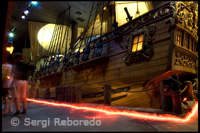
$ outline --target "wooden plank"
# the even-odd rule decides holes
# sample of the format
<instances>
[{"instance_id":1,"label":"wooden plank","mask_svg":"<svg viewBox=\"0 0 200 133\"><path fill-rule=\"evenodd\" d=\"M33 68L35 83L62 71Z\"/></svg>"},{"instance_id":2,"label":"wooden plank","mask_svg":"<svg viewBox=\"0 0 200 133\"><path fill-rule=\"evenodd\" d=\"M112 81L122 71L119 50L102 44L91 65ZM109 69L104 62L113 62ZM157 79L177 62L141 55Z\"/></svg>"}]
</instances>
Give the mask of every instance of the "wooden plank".
<instances>
[{"instance_id":1,"label":"wooden plank","mask_svg":"<svg viewBox=\"0 0 200 133\"><path fill-rule=\"evenodd\" d=\"M104 86L104 105L111 105L111 86L107 84L105 85Z\"/></svg>"},{"instance_id":2,"label":"wooden plank","mask_svg":"<svg viewBox=\"0 0 200 133\"><path fill-rule=\"evenodd\" d=\"M170 40L170 35L166 36L160 38L156 40L154 40L152 41L153 45L153 49L154 48L166 45L170 45L170 41L169 38ZM158 40L163 40L161 41Z\"/></svg>"},{"instance_id":3,"label":"wooden plank","mask_svg":"<svg viewBox=\"0 0 200 133\"><path fill-rule=\"evenodd\" d=\"M154 36L161 35L159 34L165 33L169 33L169 30L168 32L169 28L168 26L166 27L167 26L160 27L156 26L156 30L154 34ZM162 26L162 25L161 24L161 26ZM160 29L157 29L158 28Z\"/></svg>"},{"instance_id":4,"label":"wooden plank","mask_svg":"<svg viewBox=\"0 0 200 133\"><path fill-rule=\"evenodd\" d=\"M169 45L162 45L164 46L154 48L154 54L156 54L163 51L168 51L169 47Z\"/></svg>"}]
</instances>

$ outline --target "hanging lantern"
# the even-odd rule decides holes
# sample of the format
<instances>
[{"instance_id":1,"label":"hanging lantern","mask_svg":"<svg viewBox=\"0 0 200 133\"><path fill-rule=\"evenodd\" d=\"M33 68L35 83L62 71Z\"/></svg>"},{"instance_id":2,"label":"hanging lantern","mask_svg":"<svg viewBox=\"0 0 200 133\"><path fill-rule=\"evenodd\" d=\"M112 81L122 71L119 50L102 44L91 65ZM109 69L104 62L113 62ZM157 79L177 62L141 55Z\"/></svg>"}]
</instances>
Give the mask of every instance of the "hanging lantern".
<instances>
[{"instance_id":1,"label":"hanging lantern","mask_svg":"<svg viewBox=\"0 0 200 133\"><path fill-rule=\"evenodd\" d=\"M11 55L14 49L13 44L13 40L10 36L8 39L8 44L6 48L6 52L7 50Z\"/></svg>"}]
</instances>

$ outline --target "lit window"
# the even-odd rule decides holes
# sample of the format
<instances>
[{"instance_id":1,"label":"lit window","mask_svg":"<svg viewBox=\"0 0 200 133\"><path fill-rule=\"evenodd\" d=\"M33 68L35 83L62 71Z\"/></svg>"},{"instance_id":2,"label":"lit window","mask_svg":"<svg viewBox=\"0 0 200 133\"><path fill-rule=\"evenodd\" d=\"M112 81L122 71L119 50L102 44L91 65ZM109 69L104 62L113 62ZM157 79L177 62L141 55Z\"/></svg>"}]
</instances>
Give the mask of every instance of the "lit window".
<instances>
[{"instance_id":1,"label":"lit window","mask_svg":"<svg viewBox=\"0 0 200 133\"><path fill-rule=\"evenodd\" d=\"M134 37L133 39L132 52L134 52L142 50L143 46L143 41L144 35L142 34L139 35Z\"/></svg>"},{"instance_id":2,"label":"lit window","mask_svg":"<svg viewBox=\"0 0 200 133\"><path fill-rule=\"evenodd\" d=\"M196 45L194 40L193 43L193 52L196 52Z\"/></svg>"},{"instance_id":3,"label":"lit window","mask_svg":"<svg viewBox=\"0 0 200 133\"><path fill-rule=\"evenodd\" d=\"M190 36L189 41L189 48L192 52L193 51L193 47L192 38Z\"/></svg>"},{"instance_id":4,"label":"lit window","mask_svg":"<svg viewBox=\"0 0 200 133\"><path fill-rule=\"evenodd\" d=\"M182 41L183 36L183 32L181 30L177 30L176 39L176 44L179 46L183 46Z\"/></svg>"},{"instance_id":5,"label":"lit window","mask_svg":"<svg viewBox=\"0 0 200 133\"><path fill-rule=\"evenodd\" d=\"M188 49L189 49L189 43L188 45L189 41L189 37L188 34L185 34L184 41L184 47Z\"/></svg>"}]
</instances>

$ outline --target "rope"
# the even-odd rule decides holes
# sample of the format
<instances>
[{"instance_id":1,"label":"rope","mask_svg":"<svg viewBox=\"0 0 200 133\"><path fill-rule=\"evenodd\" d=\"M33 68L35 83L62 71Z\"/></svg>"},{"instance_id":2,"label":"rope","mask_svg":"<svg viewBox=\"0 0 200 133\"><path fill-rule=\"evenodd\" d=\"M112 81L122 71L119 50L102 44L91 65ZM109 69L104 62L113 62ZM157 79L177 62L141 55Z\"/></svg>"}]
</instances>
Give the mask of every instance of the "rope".
<instances>
[{"instance_id":1,"label":"rope","mask_svg":"<svg viewBox=\"0 0 200 133\"><path fill-rule=\"evenodd\" d=\"M60 48L62 47L63 48L63 42L64 42L65 33L63 38L63 32L66 33L66 31L64 32L63 28L64 29L65 14L67 10L68 10L69 8L65 11L63 17L61 18L62 20L61 20L61 26L62 28L61 28L62 30L60 34L62 34L60 35L60 40L59 40L60 42L59 42L60 44L59 44L59 49L58 49L58 59L60 59L59 55L61 52L60 52L61 51ZM66 30L66 29L65 29Z\"/></svg>"},{"instance_id":2,"label":"rope","mask_svg":"<svg viewBox=\"0 0 200 133\"><path fill-rule=\"evenodd\" d=\"M194 87L196 84L196 82L193 83L195 84L191 85Z\"/></svg>"},{"instance_id":3,"label":"rope","mask_svg":"<svg viewBox=\"0 0 200 133\"><path fill-rule=\"evenodd\" d=\"M112 91L119 92L142 92L147 91L153 89L154 89L160 86L161 85L156 85L158 86L155 86L151 88L139 91L134 91L122 90L116 90L112 89Z\"/></svg>"},{"instance_id":4,"label":"rope","mask_svg":"<svg viewBox=\"0 0 200 133\"><path fill-rule=\"evenodd\" d=\"M52 58L53 55L56 47L55 45L56 45L57 36L58 26L58 21L60 20L57 19L54 30L54 35L51 41L52 43L52 48L49 60L49 64L51 62Z\"/></svg>"},{"instance_id":5,"label":"rope","mask_svg":"<svg viewBox=\"0 0 200 133\"><path fill-rule=\"evenodd\" d=\"M47 54L47 57L49 53L49 57L52 52L53 47L53 43L52 43L54 39L56 26L54 26L54 28L53 32L49 46L46 56ZM49 58L48 56L48 59L45 61L43 66L46 66L48 62ZM58 21L57 19L56 21Z\"/></svg>"},{"instance_id":6,"label":"rope","mask_svg":"<svg viewBox=\"0 0 200 133\"><path fill-rule=\"evenodd\" d=\"M92 39L94 28L94 27L98 13L100 9L100 1L99 3L98 1L97 6L96 12L93 25L90 38L89 41L89 43L87 47L89 47L90 44Z\"/></svg>"},{"instance_id":7,"label":"rope","mask_svg":"<svg viewBox=\"0 0 200 133\"><path fill-rule=\"evenodd\" d=\"M102 14L101 22L100 35L99 39L101 40L102 34L102 30L103 20L104 8ZM104 7L104 1L103 3L103 9Z\"/></svg>"},{"instance_id":8,"label":"rope","mask_svg":"<svg viewBox=\"0 0 200 133\"><path fill-rule=\"evenodd\" d=\"M183 84L181 82L177 80L172 78L173 77L169 77L169 79L175 80L173 81L180 83L178 84Z\"/></svg>"},{"instance_id":9,"label":"rope","mask_svg":"<svg viewBox=\"0 0 200 133\"><path fill-rule=\"evenodd\" d=\"M78 50L80 53L80 49L82 46L83 41L86 33L88 29L89 22L91 15L91 14L93 10L94 5L94 1L93 0L93 4L91 9L89 18L86 26L87 26L84 31L82 37L83 35L82 41L81 39L81 43Z\"/></svg>"},{"instance_id":10,"label":"rope","mask_svg":"<svg viewBox=\"0 0 200 133\"><path fill-rule=\"evenodd\" d=\"M67 25L67 31L66 29L67 33L66 45L65 50L65 56L66 58L67 48L68 41L69 29L70 17L70 13L71 7L69 7L69 11Z\"/></svg>"},{"instance_id":11,"label":"rope","mask_svg":"<svg viewBox=\"0 0 200 133\"><path fill-rule=\"evenodd\" d=\"M182 93L186 90L188 86L186 84L185 88L180 92Z\"/></svg>"}]
</instances>

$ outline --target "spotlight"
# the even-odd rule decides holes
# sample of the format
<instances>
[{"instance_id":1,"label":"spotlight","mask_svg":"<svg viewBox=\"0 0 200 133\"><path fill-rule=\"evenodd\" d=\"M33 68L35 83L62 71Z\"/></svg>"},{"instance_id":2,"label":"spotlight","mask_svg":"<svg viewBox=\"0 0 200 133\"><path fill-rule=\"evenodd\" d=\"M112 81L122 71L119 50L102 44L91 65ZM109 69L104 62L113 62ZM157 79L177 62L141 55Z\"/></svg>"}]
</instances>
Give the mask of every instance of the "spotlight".
<instances>
[{"instance_id":1,"label":"spotlight","mask_svg":"<svg viewBox=\"0 0 200 133\"><path fill-rule=\"evenodd\" d=\"M24 14L22 14L21 18L24 19L26 18Z\"/></svg>"},{"instance_id":2,"label":"spotlight","mask_svg":"<svg viewBox=\"0 0 200 133\"><path fill-rule=\"evenodd\" d=\"M33 1L31 2L33 5L37 5L39 3L37 1Z\"/></svg>"},{"instance_id":3,"label":"spotlight","mask_svg":"<svg viewBox=\"0 0 200 133\"><path fill-rule=\"evenodd\" d=\"M29 14L29 10L27 8L24 12L25 15L28 15Z\"/></svg>"},{"instance_id":4,"label":"spotlight","mask_svg":"<svg viewBox=\"0 0 200 133\"><path fill-rule=\"evenodd\" d=\"M9 34L10 39L11 38L15 37L14 36L14 35L11 31Z\"/></svg>"}]
</instances>

